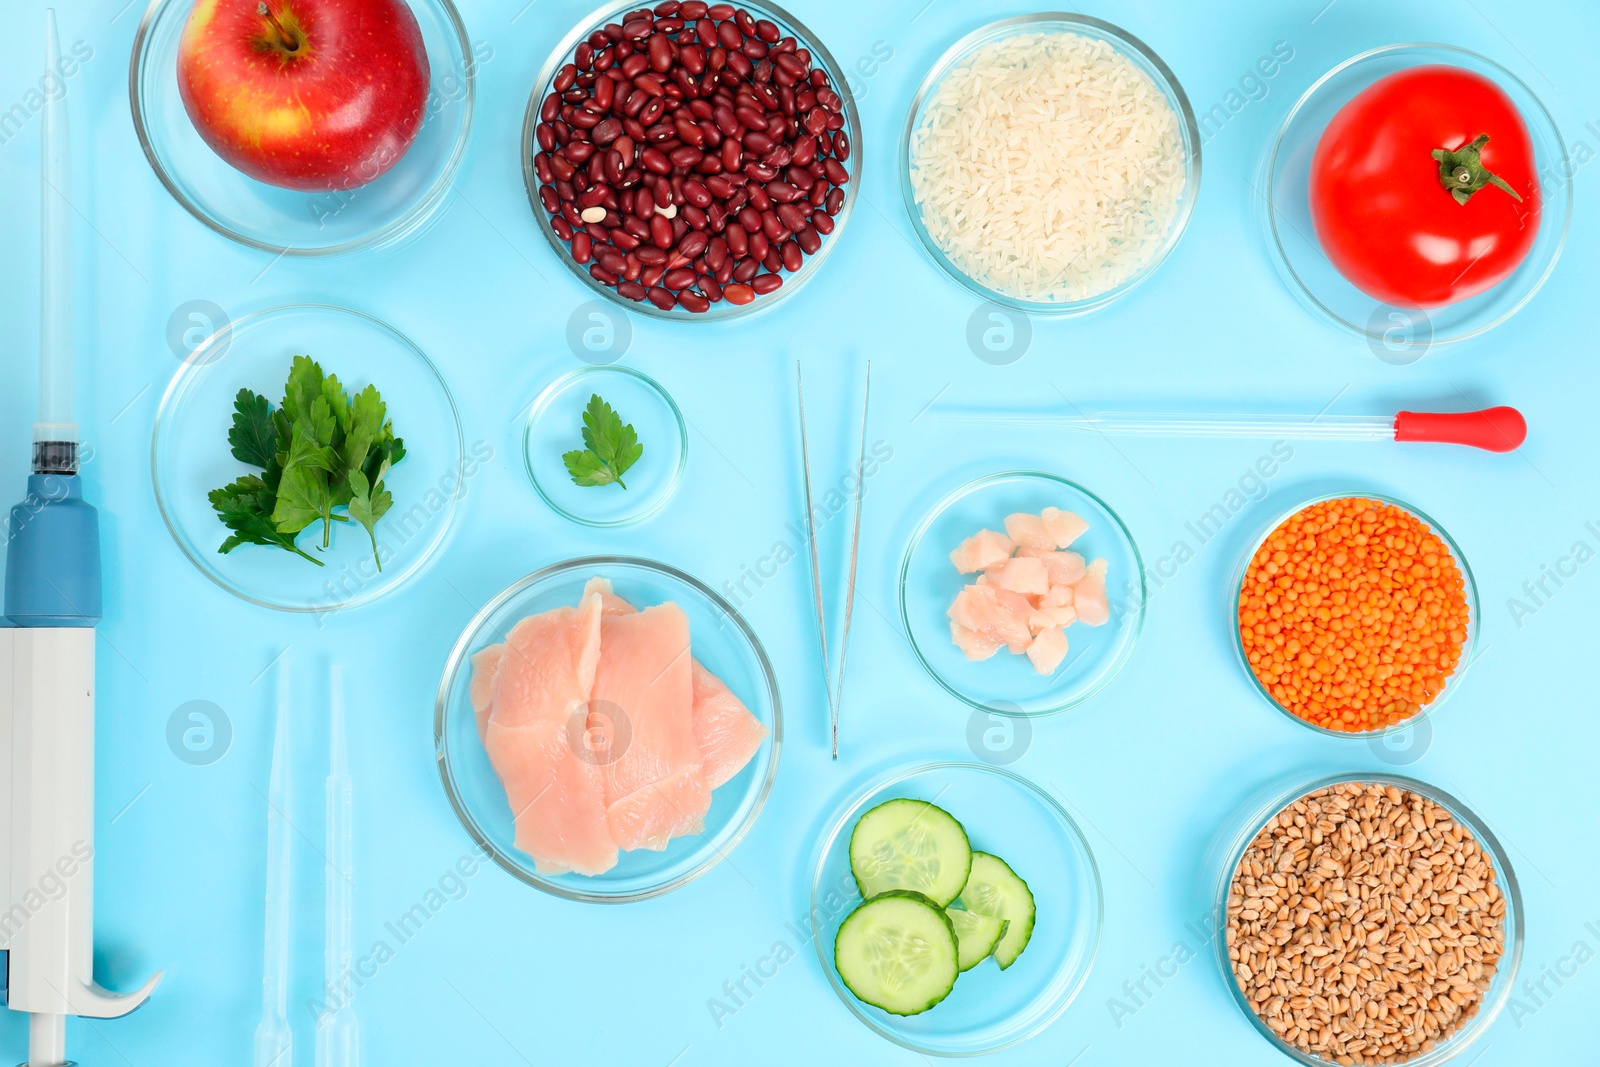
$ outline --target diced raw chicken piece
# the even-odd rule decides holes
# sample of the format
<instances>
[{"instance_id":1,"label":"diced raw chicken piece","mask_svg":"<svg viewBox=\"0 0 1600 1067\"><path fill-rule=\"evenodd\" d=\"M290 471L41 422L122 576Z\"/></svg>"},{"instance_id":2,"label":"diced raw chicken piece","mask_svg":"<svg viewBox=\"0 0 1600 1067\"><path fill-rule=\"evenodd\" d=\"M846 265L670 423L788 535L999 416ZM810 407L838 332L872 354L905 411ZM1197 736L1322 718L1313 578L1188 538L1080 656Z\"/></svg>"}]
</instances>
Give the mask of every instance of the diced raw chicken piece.
<instances>
[{"instance_id":1,"label":"diced raw chicken piece","mask_svg":"<svg viewBox=\"0 0 1600 1067\"><path fill-rule=\"evenodd\" d=\"M1064 549L1070 546L1089 529L1089 523L1074 513L1051 507L1045 507L1040 515L1054 543L1054 547Z\"/></svg>"},{"instance_id":2,"label":"diced raw chicken piece","mask_svg":"<svg viewBox=\"0 0 1600 1067\"><path fill-rule=\"evenodd\" d=\"M1028 557L1040 559L1046 573L1047 580L1050 585L1070 586L1083 577L1087 569L1086 561L1079 553L1068 551L1051 551L1027 550Z\"/></svg>"},{"instance_id":3,"label":"diced raw chicken piece","mask_svg":"<svg viewBox=\"0 0 1600 1067\"><path fill-rule=\"evenodd\" d=\"M1019 556L1007 560L986 569L985 574L991 584L998 588L1012 591L1026 596L1041 595L1047 590L1050 583L1046 575L1046 565L1041 559Z\"/></svg>"},{"instance_id":4,"label":"diced raw chicken piece","mask_svg":"<svg viewBox=\"0 0 1600 1067\"><path fill-rule=\"evenodd\" d=\"M985 529L963 542L950 556L952 563L961 574L975 573L1009 558L1016 547L1010 539L997 532Z\"/></svg>"},{"instance_id":5,"label":"diced raw chicken piece","mask_svg":"<svg viewBox=\"0 0 1600 1067\"><path fill-rule=\"evenodd\" d=\"M1011 592L1005 594L1023 602L1022 611L1001 602L1000 592L991 585L967 585L957 596L947 613L949 618L977 636L983 643L999 642L1018 654L1023 652L1033 639L1027 625L1027 613L1032 610L1024 598Z\"/></svg>"},{"instance_id":6,"label":"diced raw chicken piece","mask_svg":"<svg viewBox=\"0 0 1600 1067\"><path fill-rule=\"evenodd\" d=\"M1028 617L1030 631L1036 635L1047 629L1064 629L1072 624L1076 619L1076 609L1071 606L1063 607L1038 607Z\"/></svg>"},{"instance_id":7,"label":"diced raw chicken piece","mask_svg":"<svg viewBox=\"0 0 1600 1067\"><path fill-rule=\"evenodd\" d=\"M590 701L590 716L601 714L616 721L617 746L600 765L608 806L629 802L619 811L617 824L636 827L652 841L662 832L669 836L692 832L701 824L709 803L709 791L666 788L632 796L692 768L699 775L702 759L693 728L692 664L687 617L679 606L667 602L631 614L609 615L602 620L599 664ZM640 841L617 839L622 848L644 847ZM704 805L693 799L704 796Z\"/></svg>"},{"instance_id":8,"label":"diced raw chicken piece","mask_svg":"<svg viewBox=\"0 0 1600 1067\"><path fill-rule=\"evenodd\" d=\"M984 637L952 620L950 623L952 640L969 661L981 661L991 658L1005 643Z\"/></svg>"},{"instance_id":9,"label":"diced raw chicken piece","mask_svg":"<svg viewBox=\"0 0 1600 1067\"><path fill-rule=\"evenodd\" d=\"M1057 547L1054 539L1041 516L1025 513L1016 513L1007 517L1004 524L1008 536L1015 542L1019 549L1030 548L1047 551L1053 550Z\"/></svg>"},{"instance_id":10,"label":"diced raw chicken piece","mask_svg":"<svg viewBox=\"0 0 1600 1067\"><path fill-rule=\"evenodd\" d=\"M718 677L697 662L692 662L693 724L694 733L702 758L702 769L708 786L715 789L735 777L751 759L768 735L768 730L727 687Z\"/></svg>"},{"instance_id":11,"label":"diced raw chicken piece","mask_svg":"<svg viewBox=\"0 0 1600 1067\"><path fill-rule=\"evenodd\" d=\"M1073 602L1078 614L1078 620L1088 626L1101 626L1109 620L1109 608L1105 585L1107 562L1103 559L1098 559L1089 565L1086 575L1073 586Z\"/></svg>"},{"instance_id":12,"label":"diced raw chicken piece","mask_svg":"<svg viewBox=\"0 0 1600 1067\"><path fill-rule=\"evenodd\" d=\"M1074 599L1074 593L1072 585L1053 585L1041 598L1041 607L1061 607L1072 606Z\"/></svg>"},{"instance_id":13,"label":"diced raw chicken piece","mask_svg":"<svg viewBox=\"0 0 1600 1067\"><path fill-rule=\"evenodd\" d=\"M493 644L472 655L471 660L472 673L469 685L469 700L474 710L480 740L484 737L485 729L493 704L493 686L504 648L503 644Z\"/></svg>"},{"instance_id":14,"label":"diced raw chicken piece","mask_svg":"<svg viewBox=\"0 0 1600 1067\"><path fill-rule=\"evenodd\" d=\"M1021 593L1008 589L1002 589L994 584L989 584L990 589L995 589L995 598L1002 608L1009 608L1026 619L1028 613L1034 609L1034 602Z\"/></svg>"},{"instance_id":15,"label":"diced raw chicken piece","mask_svg":"<svg viewBox=\"0 0 1600 1067\"><path fill-rule=\"evenodd\" d=\"M667 778L638 790L612 804L608 810L608 822L612 836L622 848L663 851L673 837L703 832L704 816L710 806L710 787L699 766L684 767Z\"/></svg>"},{"instance_id":16,"label":"diced raw chicken piece","mask_svg":"<svg viewBox=\"0 0 1600 1067\"><path fill-rule=\"evenodd\" d=\"M563 607L533 615L516 624L507 637L493 685L491 718L511 728L536 721L558 721L564 725L590 699L601 654L601 602L598 596L586 597L577 609Z\"/></svg>"},{"instance_id":17,"label":"diced raw chicken piece","mask_svg":"<svg viewBox=\"0 0 1600 1067\"><path fill-rule=\"evenodd\" d=\"M1065 658L1068 650L1068 639L1061 629L1046 629L1040 633L1027 648L1026 653L1038 674L1047 676L1053 674Z\"/></svg>"},{"instance_id":18,"label":"diced raw chicken piece","mask_svg":"<svg viewBox=\"0 0 1600 1067\"><path fill-rule=\"evenodd\" d=\"M486 727L483 743L505 791L515 823L515 847L532 857L537 872L548 875L574 872L585 875L600 875L614 867L619 851L609 828L599 769L576 756L568 723L558 719L536 720L511 728L492 717Z\"/></svg>"}]
</instances>

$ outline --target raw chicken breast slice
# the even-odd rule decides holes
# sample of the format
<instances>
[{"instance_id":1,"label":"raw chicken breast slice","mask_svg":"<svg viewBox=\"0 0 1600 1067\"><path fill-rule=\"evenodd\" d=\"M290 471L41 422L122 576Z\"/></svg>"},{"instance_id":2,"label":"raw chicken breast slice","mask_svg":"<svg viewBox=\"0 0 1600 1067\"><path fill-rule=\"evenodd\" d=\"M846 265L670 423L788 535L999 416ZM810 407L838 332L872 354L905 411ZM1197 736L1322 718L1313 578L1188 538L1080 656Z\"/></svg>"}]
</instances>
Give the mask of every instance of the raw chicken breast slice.
<instances>
[{"instance_id":1,"label":"raw chicken breast slice","mask_svg":"<svg viewBox=\"0 0 1600 1067\"><path fill-rule=\"evenodd\" d=\"M1047 576L1047 565L1039 558L1017 556L1009 559L984 570L990 585L1027 596L1044 594L1051 583Z\"/></svg>"},{"instance_id":2,"label":"raw chicken breast slice","mask_svg":"<svg viewBox=\"0 0 1600 1067\"><path fill-rule=\"evenodd\" d=\"M965 574L978 572L1010 558L1016 546L1011 539L995 531L985 529L966 540L950 554L951 562L959 572Z\"/></svg>"},{"instance_id":3,"label":"raw chicken breast slice","mask_svg":"<svg viewBox=\"0 0 1600 1067\"><path fill-rule=\"evenodd\" d=\"M607 816L610 833L623 850L640 849L663 851L673 837L703 832L704 816L710 805L710 786L699 767L685 767L662 781L649 785L610 805Z\"/></svg>"},{"instance_id":4,"label":"raw chicken breast slice","mask_svg":"<svg viewBox=\"0 0 1600 1067\"><path fill-rule=\"evenodd\" d=\"M611 581L603 577L596 576L589 579L584 586L583 595L586 598L592 595L597 595L601 598L602 614L609 616L631 614L638 611L631 603L615 595Z\"/></svg>"},{"instance_id":5,"label":"raw chicken breast slice","mask_svg":"<svg viewBox=\"0 0 1600 1067\"><path fill-rule=\"evenodd\" d=\"M1109 619L1109 608L1105 584L1107 560L1097 559L1088 566L1087 574L1073 586L1073 603L1077 611L1078 621L1090 626L1104 625Z\"/></svg>"},{"instance_id":6,"label":"raw chicken breast slice","mask_svg":"<svg viewBox=\"0 0 1600 1067\"><path fill-rule=\"evenodd\" d=\"M1050 588L1041 599L1041 607L1051 608L1072 606L1074 598L1073 586L1069 585L1060 585L1052 584Z\"/></svg>"},{"instance_id":7,"label":"raw chicken breast slice","mask_svg":"<svg viewBox=\"0 0 1600 1067\"><path fill-rule=\"evenodd\" d=\"M972 633L983 643L999 642L1018 654L1022 653L1033 640L1026 621L1028 608L1026 600L1013 593L1006 594L1021 600L1024 606L1020 611L1001 602L998 591L992 586L972 584L964 587L948 610L947 615L951 620Z\"/></svg>"},{"instance_id":8,"label":"raw chicken breast slice","mask_svg":"<svg viewBox=\"0 0 1600 1067\"><path fill-rule=\"evenodd\" d=\"M553 875L571 872L593 876L609 871L617 862L618 848L609 828L599 769L577 756L568 723L558 720L539 720L511 728L491 717L485 729L484 746L506 793L515 824L514 846L531 857L539 874Z\"/></svg>"},{"instance_id":9,"label":"raw chicken breast slice","mask_svg":"<svg viewBox=\"0 0 1600 1067\"><path fill-rule=\"evenodd\" d=\"M984 637L952 620L950 623L952 640L969 661L980 661L990 659L1005 643Z\"/></svg>"},{"instance_id":10,"label":"raw chicken breast slice","mask_svg":"<svg viewBox=\"0 0 1600 1067\"><path fill-rule=\"evenodd\" d=\"M1040 632L1027 649L1026 653L1038 674L1047 676L1053 674L1064 660L1068 650L1068 639L1061 629L1047 629Z\"/></svg>"},{"instance_id":11,"label":"raw chicken breast slice","mask_svg":"<svg viewBox=\"0 0 1600 1067\"><path fill-rule=\"evenodd\" d=\"M700 770L702 759L693 726L692 664L687 616L677 604L665 603L630 614L604 616L601 627L601 652L589 706L590 715L603 715L615 724L617 748L600 767L607 805L614 805L689 768ZM703 818L710 799L697 808L668 804L668 797L679 801L692 795L676 789L667 794L656 791L631 801L632 807L655 809L631 816L631 824L652 826L652 835L661 827L676 827L671 833L689 833Z\"/></svg>"},{"instance_id":12,"label":"raw chicken breast slice","mask_svg":"<svg viewBox=\"0 0 1600 1067\"><path fill-rule=\"evenodd\" d=\"M1064 549L1070 546L1090 528L1088 522L1074 513L1051 507L1042 509L1041 518L1054 543L1054 547Z\"/></svg>"},{"instance_id":13,"label":"raw chicken breast slice","mask_svg":"<svg viewBox=\"0 0 1600 1067\"><path fill-rule=\"evenodd\" d=\"M511 728L537 721L559 721L563 726L589 702L601 656L601 599L590 595L576 609L564 607L533 615L516 624L507 637L491 690L491 719Z\"/></svg>"},{"instance_id":14,"label":"raw chicken breast slice","mask_svg":"<svg viewBox=\"0 0 1600 1067\"><path fill-rule=\"evenodd\" d=\"M716 788L735 777L751 759L768 735L768 730L727 687L719 678L696 661L692 663L693 730L702 758L702 769L709 787Z\"/></svg>"},{"instance_id":15,"label":"raw chicken breast slice","mask_svg":"<svg viewBox=\"0 0 1600 1067\"><path fill-rule=\"evenodd\" d=\"M1031 548L1044 551L1054 550L1057 546L1053 536L1040 516L1026 513L1016 513L1007 517L1004 524L1008 536L1015 542L1019 549Z\"/></svg>"},{"instance_id":16,"label":"raw chicken breast slice","mask_svg":"<svg viewBox=\"0 0 1600 1067\"><path fill-rule=\"evenodd\" d=\"M1048 629L1065 629L1076 620L1076 609L1071 605L1063 607L1041 606L1029 614L1028 619L1030 631L1036 635Z\"/></svg>"},{"instance_id":17,"label":"raw chicken breast slice","mask_svg":"<svg viewBox=\"0 0 1600 1067\"><path fill-rule=\"evenodd\" d=\"M493 644L472 655L471 660L472 673L469 685L469 700L474 711L479 735L482 741L493 702L493 687L504 648L504 644Z\"/></svg>"}]
</instances>

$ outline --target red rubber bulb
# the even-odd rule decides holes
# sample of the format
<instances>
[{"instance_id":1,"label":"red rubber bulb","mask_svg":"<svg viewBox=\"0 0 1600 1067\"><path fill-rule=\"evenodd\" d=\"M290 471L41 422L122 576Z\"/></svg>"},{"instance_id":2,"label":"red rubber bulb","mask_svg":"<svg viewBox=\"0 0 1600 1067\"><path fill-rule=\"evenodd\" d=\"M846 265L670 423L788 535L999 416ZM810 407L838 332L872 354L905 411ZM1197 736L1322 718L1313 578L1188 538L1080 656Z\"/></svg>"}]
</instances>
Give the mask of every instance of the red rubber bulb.
<instances>
[{"instance_id":1,"label":"red rubber bulb","mask_svg":"<svg viewBox=\"0 0 1600 1067\"><path fill-rule=\"evenodd\" d=\"M1454 444L1500 453L1513 451L1524 443L1527 433L1527 424L1521 413L1512 407L1499 406L1479 411L1455 413L1399 412L1394 419L1394 440L1401 442L1425 442Z\"/></svg>"}]
</instances>

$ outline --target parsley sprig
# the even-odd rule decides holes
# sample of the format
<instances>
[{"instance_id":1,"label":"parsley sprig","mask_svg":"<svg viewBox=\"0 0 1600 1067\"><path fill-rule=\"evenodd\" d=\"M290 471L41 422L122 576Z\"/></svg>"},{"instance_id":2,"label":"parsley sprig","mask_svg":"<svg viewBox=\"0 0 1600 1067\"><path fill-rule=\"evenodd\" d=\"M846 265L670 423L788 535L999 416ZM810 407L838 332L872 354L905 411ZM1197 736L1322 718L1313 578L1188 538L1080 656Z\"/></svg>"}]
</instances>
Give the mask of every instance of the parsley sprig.
<instances>
[{"instance_id":1,"label":"parsley sprig","mask_svg":"<svg viewBox=\"0 0 1600 1067\"><path fill-rule=\"evenodd\" d=\"M643 449L631 424L625 424L611 406L597 394L592 394L583 416L582 440L587 448L564 453L562 458L574 483L584 487L602 486L614 483L627 490L622 476L641 458Z\"/></svg>"},{"instance_id":2,"label":"parsley sprig","mask_svg":"<svg viewBox=\"0 0 1600 1067\"><path fill-rule=\"evenodd\" d=\"M351 397L335 375L327 375L310 356L294 356L281 404L275 411L266 397L243 387L237 394L228 438L234 458L261 470L261 474L248 474L209 494L209 501L231 533L218 550L225 554L244 544L277 546L320 566L324 563L296 545L298 534L318 521L322 523L321 549L329 548L333 523L354 521L367 530L379 571L383 568L374 528L394 502L383 481L391 467L405 456L403 440L395 435L383 399L372 384Z\"/></svg>"}]
</instances>

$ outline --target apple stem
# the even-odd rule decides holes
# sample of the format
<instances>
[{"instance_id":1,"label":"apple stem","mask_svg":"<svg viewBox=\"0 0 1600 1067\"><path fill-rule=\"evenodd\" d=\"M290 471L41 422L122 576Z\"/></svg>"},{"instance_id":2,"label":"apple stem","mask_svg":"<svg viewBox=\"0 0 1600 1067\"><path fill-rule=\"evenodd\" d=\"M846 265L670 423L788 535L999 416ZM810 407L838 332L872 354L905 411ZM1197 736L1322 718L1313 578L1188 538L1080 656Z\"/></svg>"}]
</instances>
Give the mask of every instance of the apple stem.
<instances>
[{"instance_id":1,"label":"apple stem","mask_svg":"<svg viewBox=\"0 0 1600 1067\"><path fill-rule=\"evenodd\" d=\"M286 51L293 52L298 49L298 40L286 30L279 20L271 11L265 0L260 0L257 7L258 14L266 18L278 36L279 42Z\"/></svg>"}]
</instances>

